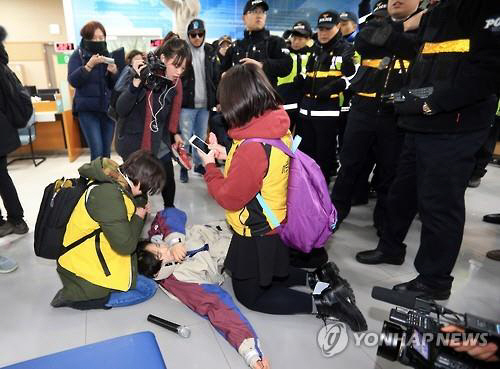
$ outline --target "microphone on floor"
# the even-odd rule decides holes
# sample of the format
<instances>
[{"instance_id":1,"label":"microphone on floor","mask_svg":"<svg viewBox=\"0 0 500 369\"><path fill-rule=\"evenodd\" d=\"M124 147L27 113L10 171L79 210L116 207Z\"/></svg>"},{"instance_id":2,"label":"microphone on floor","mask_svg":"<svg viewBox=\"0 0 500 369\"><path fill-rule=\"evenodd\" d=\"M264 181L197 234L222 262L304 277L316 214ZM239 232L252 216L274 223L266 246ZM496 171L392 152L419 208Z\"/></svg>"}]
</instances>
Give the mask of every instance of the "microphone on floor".
<instances>
[{"instance_id":1,"label":"microphone on floor","mask_svg":"<svg viewBox=\"0 0 500 369\"><path fill-rule=\"evenodd\" d=\"M175 333L184 338L189 338L191 333L189 328L187 326L183 326L164 319L163 319L151 314L149 314L147 318L147 320L164 328Z\"/></svg>"}]
</instances>

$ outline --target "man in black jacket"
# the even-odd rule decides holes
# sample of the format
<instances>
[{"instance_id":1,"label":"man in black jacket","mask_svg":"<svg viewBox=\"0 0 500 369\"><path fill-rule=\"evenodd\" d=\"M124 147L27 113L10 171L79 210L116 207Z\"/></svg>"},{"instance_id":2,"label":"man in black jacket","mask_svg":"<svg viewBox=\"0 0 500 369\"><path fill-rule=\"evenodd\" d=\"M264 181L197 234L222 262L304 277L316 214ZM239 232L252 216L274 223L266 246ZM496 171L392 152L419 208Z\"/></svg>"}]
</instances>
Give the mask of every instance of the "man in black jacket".
<instances>
[{"instance_id":1,"label":"man in black jacket","mask_svg":"<svg viewBox=\"0 0 500 369\"><path fill-rule=\"evenodd\" d=\"M237 40L227 52L224 60L222 64L222 72L226 71L235 64L243 64L252 63L260 66L273 86L276 87L278 77L284 77L290 74L293 64L284 40L279 37L270 35L269 31L265 29L266 18L269 7L267 3L263 0L248 0L244 8L243 15L243 20L246 28L243 40Z\"/></svg>"},{"instance_id":2,"label":"man in black jacket","mask_svg":"<svg viewBox=\"0 0 500 369\"><path fill-rule=\"evenodd\" d=\"M400 91L404 84L410 61L395 57L392 51L386 48L372 45L364 39L370 37L373 32L373 27L367 26L362 30L356 40L355 49L362 56L361 65L352 81L350 88L354 93L351 108L340 154L341 168L332 191L332 200L338 212L338 225L348 216L358 180L366 177L367 163L372 162L372 154L377 167L377 180L375 186L377 193L377 204L374 214L374 223L377 230L381 232L385 217L386 200L388 191L396 172L397 161L399 157L403 133L397 126L397 116L394 111L393 103L383 102L383 96ZM390 24L404 21L418 9L419 0L378 1L375 6L372 18L366 23L379 22L378 17L384 17ZM405 7L405 11L401 12L396 11L395 2ZM371 171L372 165L367 168Z\"/></svg>"},{"instance_id":3,"label":"man in black jacket","mask_svg":"<svg viewBox=\"0 0 500 369\"><path fill-rule=\"evenodd\" d=\"M420 246L414 263L419 275L411 281L397 285L393 289L400 291L415 291L425 297L440 300L450 296L453 279L451 274L460 250L463 234L465 219L464 193L475 163L474 155L485 140L496 108L496 98L494 94L500 84L500 28L495 24L500 23L500 2L487 0L442 0L424 15L422 11L402 24L381 23L374 26L373 37L366 39L374 45L386 47L402 58L415 58L415 63L411 66L407 89L402 98L396 98L396 109L400 116L399 125L407 130L403 150L395 179L388 194L386 221L377 249L358 253L357 261L367 264L402 264L405 256L405 247L403 241L418 210L422 224ZM420 31L416 37L396 31L416 29L421 22Z\"/></svg>"},{"instance_id":4,"label":"man in black jacket","mask_svg":"<svg viewBox=\"0 0 500 369\"><path fill-rule=\"evenodd\" d=\"M7 35L5 29L0 26L0 127L1 131L0 140L0 195L7 212L7 221L5 221L0 213L0 238L12 233L19 234L24 234L28 232L28 227L23 218L23 209L18 197L17 191L9 174L7 168L7 155L12 152L20 146L20 141L17 129L13 125L8 116L8 106L11 95L12 86L8 83L7 73L12 73L8 67L9 58L3 43ZM2 264L6 265L0 256L0 273L3 269Z\"/></svg>"},{"instance_id":5,"label":"man in black jacket","mask_svg":"<svg viewBox=\"0 0 500 369\"><path fill-rule=\"evenodd\" d=\"M200 19L194 19L189 24L187 29L188 41L189 46L192 56L192 62L190 68L189 66L182 78L183 84L183 98L182 109L180 117L180 127L184 141L187 143L194 133L203 140L206 140L207 134L209 115L211 110L216 104L216 92L219 76L217 57L215 48L210 44L205 42L205 34L206 34L204 22ZM194 171L199 174L203 175L205 171L197 150L193 150L194 166ZM181 182L185 183L188 182L188 173L187 169L181 166L180 175Z\"/></svg>"}]
</instances>

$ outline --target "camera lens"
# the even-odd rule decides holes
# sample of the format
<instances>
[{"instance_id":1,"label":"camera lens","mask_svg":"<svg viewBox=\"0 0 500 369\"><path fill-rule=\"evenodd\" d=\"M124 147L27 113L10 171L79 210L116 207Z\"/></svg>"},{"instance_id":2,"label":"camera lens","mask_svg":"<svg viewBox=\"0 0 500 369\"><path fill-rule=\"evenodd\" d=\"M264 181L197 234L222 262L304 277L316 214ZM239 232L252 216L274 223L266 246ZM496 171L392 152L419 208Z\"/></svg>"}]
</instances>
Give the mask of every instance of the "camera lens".
<instances>
[{"instance_id":1,"label":"camera lens","mask_svg":"<svg viewBox=\"0 0 500 369\"><path fill-rule=\"evenodd\" d=\"M404 342L405 332L403 328L396 324L384 320L384 323L381 334L381 338L379 346L377 351L377 355L391 361L396 361L401 355L401 349Z\"/></svg>"}]
</instances>

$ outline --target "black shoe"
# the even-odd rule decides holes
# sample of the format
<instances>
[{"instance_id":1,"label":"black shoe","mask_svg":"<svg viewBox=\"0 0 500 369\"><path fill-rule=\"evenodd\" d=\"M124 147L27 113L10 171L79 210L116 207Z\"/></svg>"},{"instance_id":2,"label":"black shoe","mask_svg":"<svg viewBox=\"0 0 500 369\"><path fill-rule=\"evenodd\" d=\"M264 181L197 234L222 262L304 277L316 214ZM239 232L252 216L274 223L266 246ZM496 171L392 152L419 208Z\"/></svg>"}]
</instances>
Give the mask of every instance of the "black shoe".
<instances>
[{"instance_id":1,"label":"black shoe","mask_svg":"<svg viewBox=\"0 0 500 369\"><path fill-rule=\"evenodd\" d=\"M384 254L383 252L377 249L365 251L356 254L356 259L359 263L373 265L385 263L385 264L402 265L404 261L405 256L392 256Z\"/></svg>"},{"instance_id":2,"label":"black shoe","mask_svg":"<svg viewBox=\"0 0 500 369\"><path fill-rule=\"evenodd\" d=\"M204 176L204 175L206 172L205 167L204 169L203 165L197 165L199 166L195 166L194 171L196 173L202 176Z\"/></svg>"},{"instance_id":3,"label":"black shoe","mask_svg":"<svg viewBox=\"0 0 500 369\"><path fill-rule=\"evenodd\" d=\"M468 187L473 188L478 188L481 183L481 177L474 177L470 178L468 183Z\"/></svg>"},{"instance_id":4,"label":"black shoe","mask_svg":"<svg viewBox=\"0 0 500 369\"><path fill-rule=\"evenodd\" d=\"M345 286L348 290L349 296L353 303L356 302L354 293L352 288L347 280L339 276L339 268L335 263L331 261L316 269L314 272L308 273L308 279L310 288L314 290L315 285L319 281L329 283L332 288L335 289L341 286Z\"/></svg>"},{"instance_id":5,"label":"black shoe","mask_svg":"<svg viewBox=\"0 0 500 369\"><path fill-rule=\"evenodd\" d=\"M13 233L18 234L24 234L28 233L29 229L29 228L25 221L23 220L20 221L20 222L13 224Z\"/></svg>"},{"instance_id":6,"label":"black shoe","mask_svg":"<svg viewBox=\"0 0 500 369\"><path fill-rule=\"evenodd\" d=\"M446 300L450 297L451 289L435 289L428 286L424 284L416 279L410 281L393 286L393 290L401 292L417 292L422 294L418 297L429 300Z\"/></svg>"},{"instance_id":7,"label":"black shoe","mask_svg":"<svg viewBox=\"0 0 500 369\"><path fill-rule=\"evenodd\" d=\"M314 301L318 312L317 316L323 320L332 319L337 319L342 322L347 324L353 332L361 332L367 330L367 324L365 319L362 314L353 301L349 298L349 293L346 287L342 286L335 289L330 286L324 290L320 295L313 295Z\"/></svg>"},{"instance_id":8,"label":"black shoe","mask_svg":"<svg viewBox=\"0 0 500 369\"><path fill-rule=\"evenodd\" d=\"M488 256L486 257L492 260L499 261L500 261L500 250L493 250L488 252L487 252L486 256Z\"/></svg>"},{"instance_id":9,"label":"black shoe","mask_svg":"<svg viewBox=\"0 0 500 369\"><path fill-rule=\"evenodd\" d=\"M483 221L489 223L496 224L500 224L500 214L488 214L483 217Z\"/></svg>"},{"instance_id":10,"label":"black shoe","mask_svg":"<svg viewBox=\"0 0 500 369\"><path fill-rule=\"evenodd\" d=\"M187 169L183 168L181 168L180 173L180 181L183 183L187 183L189 180L188 176L188 172Z\"/></svg>"}]
</instances>

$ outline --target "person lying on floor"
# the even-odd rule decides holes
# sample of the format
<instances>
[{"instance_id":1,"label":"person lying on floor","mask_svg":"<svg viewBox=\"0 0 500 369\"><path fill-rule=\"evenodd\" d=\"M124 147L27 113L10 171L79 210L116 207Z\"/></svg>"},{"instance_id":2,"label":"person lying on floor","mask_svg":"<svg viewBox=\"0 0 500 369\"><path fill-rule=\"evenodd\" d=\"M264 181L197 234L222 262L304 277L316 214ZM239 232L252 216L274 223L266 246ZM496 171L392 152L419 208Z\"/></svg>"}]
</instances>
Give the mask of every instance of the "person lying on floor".
<instances>
[{"instance_id":1,"label":"person lying on floor","mask_svg":"<svg viewBox=\"0 0 500 369\"><path fill-rule=\"evenodd\" d=\"M161 288L170 297L181 302L201 316L208 319L215 328L241 355L249 367L257 369L268 369L269 365L260 348L259 340L251 324L238 308L229 294L219 286L225 281L221 271L230 241L231 233L224 220L204 225L196 225L185 231L186 214L177 208L167 208L157 214L152 224L149 234L151 241L141 241L138 246L138 262L139 272L147 277L157 280Z\"/></svg>"},{"instance_id":2,"label":"person lying on floor","mask_svg":"<svg viewBox=\"0 0 500 369\"><path fill-rule=\"evenodd\" d=\"M160 192L165 182L165 173L162 163L148 152L140 150L131 154L122 166L107 158L99 158L79 168L80 175L96 182L90 186L82 196L73 211L66 228L63 244L66 247L85 236L90 235L84 242L62 254L57 261L57 271L64 287L58 291L51 303L53 307L70 307L83 310L97 308L108 308L135 304L147 300L155 294L157 287L155 281L137 274L136 248L149 207L148 196Z\"/></svg>"}]
</instances>

